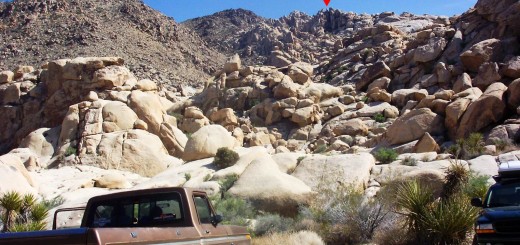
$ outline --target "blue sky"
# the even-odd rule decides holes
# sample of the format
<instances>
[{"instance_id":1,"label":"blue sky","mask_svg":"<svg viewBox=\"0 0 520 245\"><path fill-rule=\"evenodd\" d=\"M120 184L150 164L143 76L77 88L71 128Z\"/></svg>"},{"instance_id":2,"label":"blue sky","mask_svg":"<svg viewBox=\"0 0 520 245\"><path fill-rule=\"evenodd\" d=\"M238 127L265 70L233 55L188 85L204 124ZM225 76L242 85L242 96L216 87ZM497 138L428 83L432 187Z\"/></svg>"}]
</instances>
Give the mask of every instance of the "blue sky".
<instances>
[{"instance_id":1,"label":"blue sky","mask_svg":"<svg viewBox=\"0 0 520 245\"><path fill-rule=\"evenodd\" d=\"M286 15L295 10L299 10L308 14L314 14L325 7L323 0L143 0L146 4L164 13L165 15L173 17L176 21L181 22L187 19L208 15L227 9L234 8L241 8L251 10L261 16L271 18L277 18ZM360 13L367 13L372 14L387 11L392 11L399 14L403 12L409 12L417 14L429 14L451 16L463 13L476 4L477 0L331 0L329 7Z\"/></svg>"}]
</instances>

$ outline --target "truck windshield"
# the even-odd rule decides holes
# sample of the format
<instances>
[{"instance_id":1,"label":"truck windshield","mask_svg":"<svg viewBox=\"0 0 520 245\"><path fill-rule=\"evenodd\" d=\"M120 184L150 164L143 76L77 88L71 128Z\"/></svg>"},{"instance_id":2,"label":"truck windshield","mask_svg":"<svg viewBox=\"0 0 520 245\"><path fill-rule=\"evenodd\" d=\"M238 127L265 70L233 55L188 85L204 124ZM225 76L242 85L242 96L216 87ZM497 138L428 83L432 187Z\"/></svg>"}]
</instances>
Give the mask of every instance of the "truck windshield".
<instances>
[{"instance_id":1,"label":"truck windshield","mask_svg":"<svg viewBox=\"0 0 520 245\"><path fill-rule=\"evenodd\" d=\"M150 195L138 197L123 198L101 202L94 205L91 219L91 227L135 227L158 226L181 222L184 220L181 202L181 196L177 193L169 193L167 194Z\"/></svg>"},{"instance_id":2,"label":"truck windshield","mask_svg":"<svg viewBox=\"0 0 520 245\"><path fill-rule=\"evenodd\" d=\"M491 188L488 194L487 203L486 201L486 206L490 208L495 207L518 206L520 205L520 182L511 183L498 185Z\"/></svg>"}]
</instances>

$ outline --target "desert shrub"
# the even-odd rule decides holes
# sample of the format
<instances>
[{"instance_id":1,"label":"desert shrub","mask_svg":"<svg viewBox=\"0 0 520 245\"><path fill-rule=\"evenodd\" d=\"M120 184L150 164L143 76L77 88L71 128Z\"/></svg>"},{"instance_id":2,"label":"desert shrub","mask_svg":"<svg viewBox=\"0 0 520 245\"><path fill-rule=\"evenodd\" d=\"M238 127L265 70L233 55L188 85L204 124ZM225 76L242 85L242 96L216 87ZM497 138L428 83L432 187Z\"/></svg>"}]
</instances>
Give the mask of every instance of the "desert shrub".
<instances>
[{"instance_id":1,"label":"desert shrub","mask_svg":"<svg viewBox=\"0 0 520 245\"><path fill-rule=\"evenodd\" d=\"M214 164L220 169L226 168L234 165L239 159L239 154L234 151L226 147L223 147L218 149L216 155L214 159Z\"/></svg>"},{"instance_id":2,"label":"desert shrub","mask_svg":"<svg viewBox=\"0 0 520 245\"><path fill-rule=\"evenodd\" d=\"M325 244L319 235L314 232L310 231L299 231L301 232L293 233L288 232L284 233L271 233L264 236L253 239L252 244L257 245L269 245L276 244L299 245L323 245Z\"/></svg>"},{"instance_id":3,"label":"desert shrub","mask_svg":"<svg viewBox=\"0 0 520 245\"><path fill-rule=\"evenodd\" d=\"M235 174L228 176L223 180L219 182L219 183L221 187L221 191L224 192L228 191L234 184L237 180L238 180L239 176Z\"/></svg>"},{"instance_id":4,"label":"desert shrub","mask_svg":"<svg viewBox=\"0 0 520 245\"><path fill-rule=\"evenodd\" d=\"M314 153L318 154L326 152L327 148L327 146L325 145L321 145L317 146L314 150Z\"/></svg>"},{"instance_id":5,"label":"desert shrub","mask_svg":"<svg viewBox=\"0 0 520 245\"><path fill-rule=\"evenodd\" d=\"M461 162L462 161L457 160L453 160L450 165L446 170L445 183L442 191L441 196L446 199L451 197L455 193L457 193L461 191L463 187L468 181L470 176L470 172L466 165Z\"/></svg>"},{"instance_id":6,"label":"desert shrub","mask_svg":"<svg viewBox=\"0 0 520 245\"><path fill-rule=\"evenodd\" d=\"M401 162L402 165L411 166L417 166L417 160L414 158L410 156L408 156L404 158Z\"/></svg>"},{"instance_id":7,"label":"desert shrub","mask_svg":"<svg viewBox=\"0 0 520 245\"><path fill-rule=\"evenodd\" d=\"M265 214L267 215L258 216L255 223L254 228L254 235L261 236L269 233L284 232L292 231L291 230L295 222L293 219L281 216L277 214Z\"/></svg>"},{"instance_id":8,"label":"desert shrub","mask_svg":"<svg viewBox=\"0 0 520 245\"><path fill-rule=\"evenodd\" d=\"M496 139L495 141L494 139L494 144L495 144L497 151L502 152L506 150L510 144L511 143L506 140L498 139Z\"/></svg>"},{"instance_id":9,"label":"desert shrub","mask_svg":"<svg viewBox=\"0 0 520 245\"><path fill-rule=\"evenodd\" d=\"M388 148L381 148L375 152L374 156L379 162L383 164L387 164L392 162L396 160L398 156L398 154L395 150Z\"/></svg>"},{"instance_id":10,"label":"desert shrub","mask_svg":"<svg viewBox=\"0 0 520 245\"><path fill-rule=\"evenodd\" d=\"M214 206L217 213L223 215L223 224L239 225L244 226L249 225L249 220L253 218L256 212L252 206L249 202L243 199L234 197L227 196L225 199L220 198L214 201Z\"/></svg>"},{"instance_id":11,"label":"desert shrub","mask_svg":"<svg viewBox=\"0 0 520 245\"><path fill-rule=\"evenodd\" d=\"M49 210L59 206L63 204L65 201L65 199L61 196L57 196L51 199L46 199L44 198L41 203Z\"/></svg>"},{"instance_id":12,"label":"desert shrub","mask_svg":"<svg viewBox=\"0 0 520 245\"><path fill-rule=\"evenodd\" d=\"M190 177L192 177L190 173L185 173L184 176L187 182L188 181L192 178Z\"/></svg>"},{"instance_id":13,"label":"desert shrub","mask_svg":"<svg viewBox=\"0 0 520 245\"><path fill-rule=\"evenodd\" d=\"M64 154L67 157L72 155L76 155L77 153L77 149L75 147L71 146L69 146L66 150Z\"/></svg>"},{"instance_id":14,"label":"desert shrub","mask_svg":"<svg viewBox=\"0 0 520 245\"><path fill-rule=\"evenodd\" d=\"M415 180L410 181L400 184L397 194L397 205L399 212L405 216L406 220L406 227L414 239L414 243L423 244L459 244L464 243L472 229L475 220L478 214L478 210L470 205L470 195L481 195L483 187L483 178L476 175L471 175L469 171L461 162L453 162L451 166L446 170L445 184L440 199L436 199L433 194L433 190L428 186L422 184Z\"/></svg>"},{"instance_id":15,"label":"desert shrub","mask_svg":"<svg viewBox=\"0 0 520 245\"><path fill-rule=\"evenodd\" d=\"M44 230L46 226L45 218L48 216L48 210L46 205L37 201L36 197L30 194L23 196L16 192L6 192L0 198L1 219L3 224L3 228L2 232L16 232L25 231Z\"/></svg>"},{"instance_id":16,"label":"desert shrub","mask_svg":"<svg viewBox=\"0 0 520 245\"><path fill-rule=\"evenodd\" d=\"M336 169L325 169L323 176L317 180L318 184L316 188L317 195L311 201L308 206L300 207L300 214L299 218L300 222L306 221L308 225L302 228L312 229L316 232L324 239L327 244L338 244L367 242L372 238L375 231L384 220L388 211L386 205L378 199L370 200L366 200L363 194L363 190L354 186L342 184L341 179L342 173Z\"/></svg>"},{"instance_id":17,"label":"desert shrub","mask_svg":"<svg viewBox=\"0 0 520 245\"><path fill-rule=\"evenodd\" d=\"M375 115L374 114L373 118L376 122L381 123L385 122L386 121L386 117L383 114L379 113Z\"/></svg>"},{"instance_id":18,"label":"desert shrub","mask_svg":"<svg viewBox=\"0 0 520 245\"><path fill-rule=\"evenodd\" d=\"M468 197L481 197L483 200L490 186L490 184L488 181L489 177L488 176L480 175L473 173L472 173L469 178L466 184L464 185L463 190L464 194Z\"/></svg>"},{"instance_id":19,"label":"desert shrub","mask_svg":"<svg viewBox=\"0 0 520 245\"><path fill-rule=\"evenodd\" d=\"M464 154L466 159L470 159L479 155L484 151L484 146L483 135L479 133L473 133L469 135L469 136L465 141L463 146Z\"/></svg>"}]
</instances>

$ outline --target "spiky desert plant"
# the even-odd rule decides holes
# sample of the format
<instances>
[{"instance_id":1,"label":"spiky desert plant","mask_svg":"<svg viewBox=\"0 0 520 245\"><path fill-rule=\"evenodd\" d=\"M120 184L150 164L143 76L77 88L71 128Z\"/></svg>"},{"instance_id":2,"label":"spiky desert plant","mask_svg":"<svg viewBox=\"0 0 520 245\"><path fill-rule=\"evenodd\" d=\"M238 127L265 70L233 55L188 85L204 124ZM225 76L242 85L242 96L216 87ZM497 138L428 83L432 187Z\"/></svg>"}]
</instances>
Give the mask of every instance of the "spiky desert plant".
<instances>
[{"instance_id":1,"label":"spiky desert plant","mask_svg":"<svg viewBox=\"0 0 520 245\"><path fill-rule=\"evenodd\" d=\"M445 183L442 190L441 197L444 199L450 198L453 194L458 192L462 190L463 186L468 182L470 175L470 171L462 161L458 160L452 160L450 166L446 170Z\"/></svg>"},{"instance_id":2,"label":"spiky desert plant","mask_svg":"<svg viewBox=\"0 0 520 245\"><path fill-rule=\"evenodd\" d=\"M423 220L425 213L429 212L428 208L434 200L433 193L431 189L424 186L416 180L404 182L398 187L398 192L399 194L396 201L399 208L398 212L399 212L406 217L407 226L409 230L413 232L419 237L424 233L425 229Z\"/></svg>"},{"instance_id":3,"label":"spiky desert plant","mask_svg":"<svg viewBox=\"0 0 520 245\"><path fill-rule=\"evenodd\" d=\"M23 204L23 200L21 196L18 192L11 191L4 194L0 199L0 206L3 208L2 219L4 226L2 231L4 232L8 231L10 227L14 224L16 217L16 213L21 209Z\"/></svg>"},{"instance_id":4,"label":"spiky desert plant","mask_svg":"<svg viewBox=\"0 0 520 245\"><path fill-rule=\"evenodd\" d=\"M457 195L448 200L436 202L429 211L424 213L422 222L427 229L429 243L434 244L461 244L467 237L468 232L472 229L474 223L478 215L478 209L477 209L470 205L469 199L461 195Z\"/></svg>"}]
</instances>

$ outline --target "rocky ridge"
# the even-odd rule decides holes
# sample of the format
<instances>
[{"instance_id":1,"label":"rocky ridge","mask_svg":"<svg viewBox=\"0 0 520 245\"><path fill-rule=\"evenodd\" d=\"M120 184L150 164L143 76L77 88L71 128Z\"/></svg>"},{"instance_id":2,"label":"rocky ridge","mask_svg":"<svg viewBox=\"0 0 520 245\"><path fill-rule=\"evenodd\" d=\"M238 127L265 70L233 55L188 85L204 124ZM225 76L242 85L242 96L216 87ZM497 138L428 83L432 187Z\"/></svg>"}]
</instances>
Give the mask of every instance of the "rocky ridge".
<instances>
[{"instance_id":1,"label":"rocky ridge","mask_svg":"<svg viewBox=\"0 0 520 245\"><path fill-rule=\"evenodd\" d=\"M150 8L139 0L102 2L97 0L79 1L53 0L39 0L37 1L14 1L0 5L0 70L14 69L16 64L23 64L38 67L51 60L74 57L105 56L110 55L124 58L130 70L140 77L152 79L171 89L180 89L182 84L195 85L206 79L217 68L216 65L224 61L224 56L211 48L193 32L181 26L172 19Z\"/></svg>"}]
</instances>

